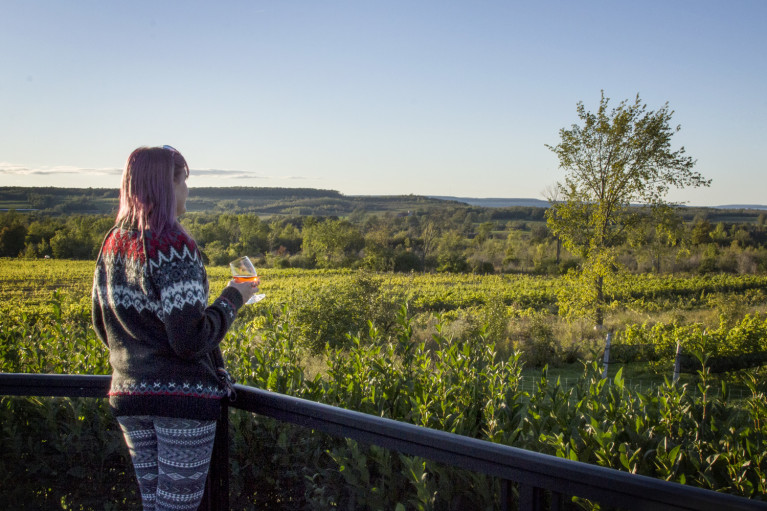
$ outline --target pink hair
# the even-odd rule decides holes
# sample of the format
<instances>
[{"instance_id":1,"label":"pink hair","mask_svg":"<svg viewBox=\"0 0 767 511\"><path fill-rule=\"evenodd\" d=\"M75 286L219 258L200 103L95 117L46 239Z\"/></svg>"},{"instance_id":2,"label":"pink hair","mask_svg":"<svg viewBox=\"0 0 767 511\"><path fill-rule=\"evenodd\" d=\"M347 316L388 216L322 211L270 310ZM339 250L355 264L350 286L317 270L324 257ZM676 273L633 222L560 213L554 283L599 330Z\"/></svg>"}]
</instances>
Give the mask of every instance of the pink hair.
<instances>
[{"instance_id":1,"label":"pink hair","mask_svg":"<svg viewBox=\"0 0 767 511\"><path fill-rule=\"evenodd\" d=\"M182 155L174 149L157 147L140 147L132 152L128 159L123 174L116 225L131 226L142 232L148 229L158 236L167 229L178 225L176 217L176 206L174 184L187 177L189 173L188 165Z\"/></svg>"}]
</instances>

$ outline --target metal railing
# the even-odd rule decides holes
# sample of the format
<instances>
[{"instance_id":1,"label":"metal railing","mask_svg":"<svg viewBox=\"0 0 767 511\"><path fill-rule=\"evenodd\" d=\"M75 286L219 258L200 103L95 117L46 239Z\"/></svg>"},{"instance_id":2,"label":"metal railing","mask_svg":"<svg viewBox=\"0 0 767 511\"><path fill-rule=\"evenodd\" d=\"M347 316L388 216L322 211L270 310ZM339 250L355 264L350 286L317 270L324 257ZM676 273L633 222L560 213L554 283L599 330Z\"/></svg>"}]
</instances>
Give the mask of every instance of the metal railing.
<instances>
[{"instance_id":1,"label":"metal railing","mask_svg":"<svg viewBox=\"0 0 767 511\"><path fill-rule=\"evenodd\" d=\"M548 507L553 511L563 509L570 497L575 496L598 502L604 506L637 511L675 510L710 511L767 510L767 503L574 461L422 427L236 384L237 399L223 406L225 412L232 407L320 431L334 436L347 438L499 478L501 482L501 506L505 511L513 506L513 484L518 491L517 510L540 511ZM110 384L110 376L80 375L0 374L0 395L92 397L105 397ZM223 413L216 440L206 495L201 509L223 511L229 509L228 413Z\"/></svg>"}]
</instances>

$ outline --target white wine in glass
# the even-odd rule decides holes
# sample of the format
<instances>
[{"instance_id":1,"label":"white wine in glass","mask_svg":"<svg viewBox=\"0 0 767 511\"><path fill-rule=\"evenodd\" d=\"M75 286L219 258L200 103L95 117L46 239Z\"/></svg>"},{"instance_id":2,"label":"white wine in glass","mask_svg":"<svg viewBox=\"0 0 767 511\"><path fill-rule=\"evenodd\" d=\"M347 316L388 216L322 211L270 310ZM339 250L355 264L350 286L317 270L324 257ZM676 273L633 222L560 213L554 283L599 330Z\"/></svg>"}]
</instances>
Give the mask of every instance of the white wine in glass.
<instances>
[{"instance_id":1,"label":"white wine in glass","mask_svg":"<svg viewBox=\"0 0 767 511\"><path fill-rule=\"evenodd\" d=\"M261 282L252 263L247 256L243 256L230 263L231 274L234 281L239 283L248 282ZM250 304L256 303L265 298L265 294L255 294L245 303Z\"/></svg>"}]
</instances>

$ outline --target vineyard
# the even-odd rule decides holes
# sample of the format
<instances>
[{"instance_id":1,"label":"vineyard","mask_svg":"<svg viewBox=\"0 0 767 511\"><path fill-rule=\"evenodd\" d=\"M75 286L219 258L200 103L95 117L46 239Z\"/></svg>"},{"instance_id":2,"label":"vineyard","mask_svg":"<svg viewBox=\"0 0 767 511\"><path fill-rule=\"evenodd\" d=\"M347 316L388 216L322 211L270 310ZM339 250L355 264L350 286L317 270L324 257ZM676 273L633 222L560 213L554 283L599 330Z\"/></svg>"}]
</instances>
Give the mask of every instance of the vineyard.
<instances>
[{"instance_id":1,"label":"vineyard","mask_svg":"<svg viewBox=\"0 0 767 511\"><path fill-rule=\"evenodd\" d=\"M720 376L704 371L676 385L669 381L676 341L702 357L767 351L767 277L758 275L636 276L606 293L614 302L608 324L615 333L615 346L650 346L652 354L644 369L657 374L655 386L639 391L627 385L623 369L603 380L597 360L602 337L584 324L569 324L558 316L558 296L567 291L567 278L516 275L404 274L330 270L263 269L262 288L268 299L244 310L222 345L230 370L240 383L486 440L757 499L767 493L767 403L763 369L752 369ZM394 509L399 503L407 509L493 509L498 497L497 481L381 449L342 441L244 413L232 412L232 509ZM138 509L129 458L103 400L2 398L0 413L0 497L14 509ZM109 374L107 353L90 328L91 261L2 259L0 265L0 371ZM546 375L555 363L579 365L579 377L570 386ZM211 294L215 296L228 279L225 267L209 267ZM521 388L522 371L537 373L534 392ZM727 388L735 383L748 390L742 398L730 399ZM115 505L104 508L104 494Z\"/></svg>"},{"instance_id":2,"label":"vineyard","mask_svg":"<svg viewBox=\"0 0 767 511\"><path fill-rule=\"evenodd\" d=\"M361 275L367 276L390 297L407 300L414 309L421 311L448 311L483 305L498 299L515 311L542 310L556 313L557 296L568 284L567 278L510 274L502 275L485 275L442 273L416 273L362 272L348 269L320 270L285 269L268 268L260 271L263 291L269 294L271 303L284 303L292 297L328 286L339 288L356 283ZM632 276L619 287L608 288L605 293L614 301L624 303L628 309L645 312L655 312L667 310L690 310L710 307L712 297L738 295L752 305L767 306L767 275L710 274L706 275L678 276L641 274ZM93 268L93 261L51 260L30 260L6 258L0 260L0 299L3 303L12 302L25 305L38 305L49 299L51 292L59 290L73 296L89 297ZM227 267L208 267L212 295L220 291L229 279Z\"/></svg>"}]
</instances>

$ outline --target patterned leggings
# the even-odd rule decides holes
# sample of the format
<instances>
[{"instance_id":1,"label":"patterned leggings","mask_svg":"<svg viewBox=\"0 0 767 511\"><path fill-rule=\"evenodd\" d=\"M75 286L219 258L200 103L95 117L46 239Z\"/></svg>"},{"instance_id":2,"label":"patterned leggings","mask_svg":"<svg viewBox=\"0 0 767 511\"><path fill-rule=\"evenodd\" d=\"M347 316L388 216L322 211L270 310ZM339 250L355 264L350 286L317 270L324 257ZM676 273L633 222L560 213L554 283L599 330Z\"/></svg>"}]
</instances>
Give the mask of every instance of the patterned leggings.
<instances>
[{"instance_id":1,"label":"patterned leggings","mask_svg":"<svg viewBox=\"0 0 767 511\"><path fill-rule=\"evenodd\" d=\"M197 510L203 495L215 436L216 422L151 416L123 416L117 418L123 432L133 463L141 494L144 511Z\"/></svg>"}]
</instances>

